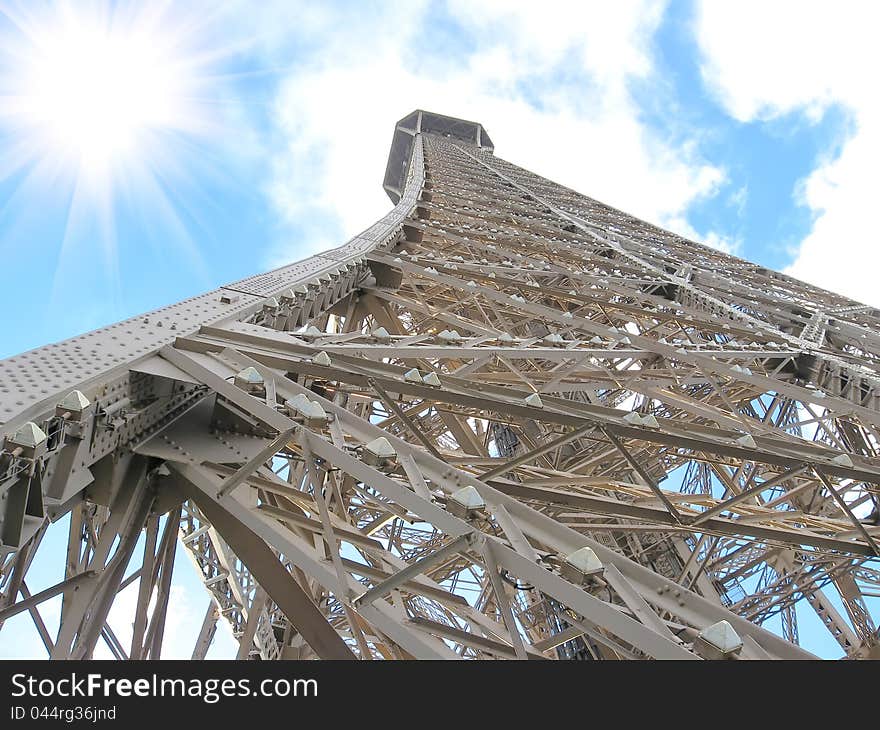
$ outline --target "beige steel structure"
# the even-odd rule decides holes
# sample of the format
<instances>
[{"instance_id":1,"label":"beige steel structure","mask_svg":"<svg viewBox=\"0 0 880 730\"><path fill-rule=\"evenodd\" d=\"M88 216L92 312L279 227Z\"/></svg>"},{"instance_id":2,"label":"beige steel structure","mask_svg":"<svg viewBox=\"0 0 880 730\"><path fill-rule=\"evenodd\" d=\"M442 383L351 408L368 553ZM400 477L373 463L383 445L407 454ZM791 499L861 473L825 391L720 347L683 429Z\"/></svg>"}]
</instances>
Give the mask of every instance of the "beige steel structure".
<instances>
[{"instance_id":1,"label":"beige steel structure","mask_svg":"<svg viewBox=\"0 0 880 730\"><path fill-rule=\"evenodd\" d=\"M878 507L880 406L880 314L877 310L677 236L501 160L482 125L417 110L396 125L384 185L396 207L376 224L337 249L78 337L0 361L0 622L28 610L51 658L90 658L100 640L119 658L159 658L176 550L187 550L203 578L209 604L191 656L204 658L219 620L230 622L244 658L429 659L800 659L814 656L799 645L796 604L814 610L849 659L877 657L878 631L870 607L880 588ZM63 582L31 592L26 577L49 523L70 516ZM139 581L132 640L122 645L107 618L119 590ZM43 600L63 594L60 628L50 634L39 610ZM782 636L760 625L781 616Z\"/></svg>"}]
</instances>

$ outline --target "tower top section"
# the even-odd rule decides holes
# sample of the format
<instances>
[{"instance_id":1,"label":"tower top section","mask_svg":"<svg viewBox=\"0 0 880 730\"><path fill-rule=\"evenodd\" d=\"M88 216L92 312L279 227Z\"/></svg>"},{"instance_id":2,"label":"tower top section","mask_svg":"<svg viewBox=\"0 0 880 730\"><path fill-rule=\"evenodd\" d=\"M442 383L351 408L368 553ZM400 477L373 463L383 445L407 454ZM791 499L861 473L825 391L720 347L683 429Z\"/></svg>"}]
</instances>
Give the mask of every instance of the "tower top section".
<instances>
[{"instance_id":1,"label":"tower top section","mask_svg":"<svg viewBox=\"0 0 880 730\"><path fill-rule=\"evenodd\" d=\"M406 179L414 136L420 133L432 133L452 138L491 151L495 148L483 125L478 123L421 110L415 110L398 121L395 128L385 174L383 187L395 205L399 201Z\"/></svg>"}]
</instances>

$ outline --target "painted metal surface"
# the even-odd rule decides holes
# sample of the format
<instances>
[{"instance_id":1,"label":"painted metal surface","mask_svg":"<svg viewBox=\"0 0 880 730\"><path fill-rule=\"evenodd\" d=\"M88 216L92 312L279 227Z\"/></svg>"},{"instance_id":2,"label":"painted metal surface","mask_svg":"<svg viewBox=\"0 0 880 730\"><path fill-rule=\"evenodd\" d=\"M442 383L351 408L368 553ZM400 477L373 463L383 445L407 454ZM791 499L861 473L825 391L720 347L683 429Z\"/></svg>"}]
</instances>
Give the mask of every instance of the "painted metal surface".
<instances>
[{"instance_id":1,"label":"painted metal surface","mask_svg":"<svg viewBox=\"0 0 880 730\"><path fill-rule=\"evenodd\" d=\"M160 657L175 553L180 543L202 576L209 603L191 656L204 659L219 620L228 621L240 643L238 658L722 659L811 658L799 645L796 606L813 609L849 658L876 657L878 636L870 598L878 593L878 311L669 233L499 159L483 125L416 110L396 125L384 184L396 208L342 247L89 334L0 362L0 620L28 610L51 657L89 657L102 640L118 658ZM64 582L32 594L24 579L49 523L70 518ZM124 646L106 619L118 591L140 580L131 641ZM59 633L49 636L38 610L43 599L64 595ZM782 636L760 626L778 614ZM708 639L725 636L723 652ZM133 549L143 531L143 555Z\"/></svg>"}]
</instances>

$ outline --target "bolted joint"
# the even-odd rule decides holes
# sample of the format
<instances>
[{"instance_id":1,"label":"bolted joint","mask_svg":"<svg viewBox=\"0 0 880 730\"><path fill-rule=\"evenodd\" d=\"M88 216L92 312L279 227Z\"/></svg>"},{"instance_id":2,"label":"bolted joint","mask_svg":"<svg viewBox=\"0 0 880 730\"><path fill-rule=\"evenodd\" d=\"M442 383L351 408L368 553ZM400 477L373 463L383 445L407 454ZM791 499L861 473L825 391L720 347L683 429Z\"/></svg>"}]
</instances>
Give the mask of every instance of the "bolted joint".
<instances>
[{"instance_id":1,"label":"bolted joint","mask_svg":"<svg viewBox=\"0 0 880 730\"><path fill-rule=\"evenodd\" d=\"M731 659L740 654L743 644L741 639L727 620L722 620L700 631L694 640L693 647L696 652L705 659L714 660Z\"/></svg>"},{"instance_id":2,"label":"bolted joint","mask_svg":"<svg viewBox=\"0 0 880 730\"><path fill-rule=\"evenodd\" d=\"M560 566L561 576L575 585L581 586L593 579L601 577L604 572L604 566L594 551L589 547L585 546L565 557Z\"/></svg>"},{"instance_id":3,"label":"bolted joint","mask_svg":"<svg viewBox=\"0 0 880 730\"><path fill-rule=\"evenodd\" d=\"M409 382L421 384L423 382L422 377L420 371L416 368L412 368L404 373L403 378L405 382Z\"/></svg>"},{"instance_id":4,"label":"bolted joint","mask_svg":"<svg viewBox=\"0 0 880 730\"><path fill-rule=\"evenodd\" d=\"M291 398L285 401L285 407L287 414L293 417L297 416L301 411L301 409L307 406L309 402L308 397L302 393L298 393Z\"/></svg>"},{"instance_id":5,"label":"bolted joint","mask_svg":"<svg viewBox=\"0 0 880 730\"><path fill-rule=\"evenodd\" d=\"M431 387L440 387L442 384L438 375L433 371L430 372L424 375L416 368L412 368L403 374L403 381L408 382L427 385Z\"/></svg>"},{"instance_id":6,"label":"bolted joint","mask_svg":"<svg viewBox=\"0 0 880 730\"><path fill-rule=\"evenodd\" d=\"M46 453L48 444L48 437L40 427L33 422L28 421L17 429L12 435L7 437L6 441L5 450L23 458L31 460L39 459Z\"/></svg>"},{"instance_id":7,"label":"bolted joint","mask_svg":"<svg viewBox=\"0 0 880 730\"><path fill-rule=\"evenodd\" d=\"M331 419L319 402L309 400L299 411L305 425L309 427L324 427Z\"/></svg>"},{"instance_id":8,"label":"bolted joint","mask_svg":"<svg viewBox=\"0 0 880 730\"><path fill-rule=\"evenodd\" d=\"M292 398L285 401L285 409L288 415L302 421L307 427L322 427L330 421L331 417L317 401L310 400L304 393L298 393Z\"/></svg>"},{"instance_id":9,"label":"bolted joint","mask_svg":"<svg viewBox=\"0 0 880 730\"><path fill-rule=\"evenodd\" d=\"M55 413L56 416L65 420L79 422L85 420L94 410L93 405L80 390L74 390L69 393L60 401L56 404Z\"/></svg>"},{"instance_id":10,"label":"bolted joint","mask_svg":"<svg viewBox=\"0 0 880 730\"><path fill-rule=\"evenodd\" d=\"M327 333L321 330L314 325L310 325L302 331L297 333L298 336L307 340L312 339L319 337L325 336Z\"/></svg>"},{"instance_id":11,"label":"bolted joint","mask_svg":"<svg viewBox=\"0 0 880 730\"><path fill-rule=\"evenodd\" d=\"M422 377L423 384L433 387L441 387L441 382L439 377L436 373L432 371Z\"/></svg>"},{"instance_id":12,"label":"bolted joint","mask_svg":"<svg viewBox=\"0 0 880 730\"><path fill-rule=\"evenodd\" d=\"M234 380L234 385L244 391L252 395L265 397L266 392L265 381L263 377L256 368L249 366L235 375Z\"/></svg>"},{"instance_id":13,"label":"bolted joint","mask_svg":"<svg viewBox=\"0 0 880 730\"><path fill-rule=\"evenodd\" d=\"M381 436L368 443L363 447L362 460L368 465L384 471L391 471L397 466L397 453L385 436Z\"/></svg>"},{"instance_id":14,"label":"bolted joint","mask_svg":"<svg viewBox=\"0 0 880 730\"><path fill-rule=\"evenodd\" d=\"M461 342L462 338L459 332L455 330L444 329L436 335L436 339L443 344L451 344Z\"/></svg>"},{"instance_id":15,"label":"bolted joint","mask_svg":"<svg viewBox=\"0 0 880 730\"><path fill-rule=\"evenodd\" d=\"M280 307L279 300L275 297L271 297L265 301L262 306L263 311L269 313L275 313Z\"/></svg>"},{"instance_id":16,"label":"bolted joint","mask_svg":"<svg viewBox=\"0 0 880 730\"><path fill-rule=\"evenodd\" d=\"M475 487L469 485L462 488L451 494L447 502L447 510L452 514L462 519L471 520L482 517L485 509L485 502Z\"/></svg>"}]
</instances>

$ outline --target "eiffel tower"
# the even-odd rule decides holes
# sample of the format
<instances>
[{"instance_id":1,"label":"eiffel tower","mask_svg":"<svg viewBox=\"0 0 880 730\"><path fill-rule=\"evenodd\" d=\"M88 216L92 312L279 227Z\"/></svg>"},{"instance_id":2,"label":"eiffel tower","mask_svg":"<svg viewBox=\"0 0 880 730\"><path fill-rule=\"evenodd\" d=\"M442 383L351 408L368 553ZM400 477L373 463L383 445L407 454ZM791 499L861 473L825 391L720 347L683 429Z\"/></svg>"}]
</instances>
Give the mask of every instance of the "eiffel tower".
<instances>
[{"instance_id":1,"label":"eiffel tower","mask_svg":"<svg viewBox=\"0 0 880 730\"><path fill-rule=\"evenodd\" d=\"M176 552L186 550L204 581L206 612L191 657L204 659L219 621L230 623L242 659L813 659L799 643L798 613L814 612L848 659L878 657L878 631L870 607L880 591L878 507L880 403L880 311L675 235L495 157L491 138L480 124L417 110L396 124L383 185L395 208L341 247L87 334L0 361L0 623L29 611L51 659L90 658L101 641L120 659L160 658ZM51 523L67 526L63 581L44 588L26 580ZM107 617L119 592L136 581L138 598L124 642ZM50 633L39 607L61 595L58 629Z\"/></svg>"}]
</instances>

